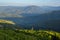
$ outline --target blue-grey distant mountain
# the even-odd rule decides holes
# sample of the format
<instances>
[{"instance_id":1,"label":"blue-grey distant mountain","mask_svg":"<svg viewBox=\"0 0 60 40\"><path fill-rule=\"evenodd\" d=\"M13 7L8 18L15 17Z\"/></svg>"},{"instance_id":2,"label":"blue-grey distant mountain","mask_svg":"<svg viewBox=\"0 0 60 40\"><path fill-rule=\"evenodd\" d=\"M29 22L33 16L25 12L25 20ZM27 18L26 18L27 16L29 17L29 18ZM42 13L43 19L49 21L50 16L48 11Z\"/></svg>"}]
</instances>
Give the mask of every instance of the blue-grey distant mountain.
<instances>
[{"instance_id":1,"label":"blue-grey distant mountain","mask_svg":"<svg viewBox=\"0 0 60 40\"><path fill-rule=\"evenodd\" d=\"M0 17L18 17L29 16L38 15L44 13L50 12L56 10L60 10L60 7L56 7L44 6L35 6L31 5L33 6L23 6L25 7L19 6L0 6Z\"/></svg>"},{"instance_id":2,"label":"blue-grey distant mountain","mask_svg":"<svg viewBox=\"0 0 60 40\"><path fill-rule=\"evenodd\" d=\"M16 22L17 25L20 25L20 27L26 28L30 29L28 28L31 28L33 25L34 29L41 29L50 30L59 31L60 33L60 10L56 10L58 11L54 11L42 14L34 16L26 16L22 18L17 17L19 18L15 17L16 18L13 17L1 18L0 19L12 20L12 21Z\"/></svg>"}]
</instances>

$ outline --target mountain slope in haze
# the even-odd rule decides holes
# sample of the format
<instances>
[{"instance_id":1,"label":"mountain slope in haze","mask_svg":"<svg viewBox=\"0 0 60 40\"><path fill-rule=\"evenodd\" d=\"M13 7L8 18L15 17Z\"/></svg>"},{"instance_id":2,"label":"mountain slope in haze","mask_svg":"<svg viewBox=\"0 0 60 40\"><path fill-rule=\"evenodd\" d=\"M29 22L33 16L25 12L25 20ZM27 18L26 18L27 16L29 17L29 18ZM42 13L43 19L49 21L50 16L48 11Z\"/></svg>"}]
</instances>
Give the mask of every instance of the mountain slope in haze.
<instances>
[{"instance_id":1,"label":"mountain slope in haze","mask_svg":"<svg viewBox=\"0 0 60 40\"><path fill-rule=\"evenodd\" d=\"M51 30L60 32L60 10L56 11L54 11L47 13L42 14L35 16L27 16L23 18L13 18L15 17L11 18L7 17L9 18L0 18L1 19L11 20L15 22L17 22L15 23L23 28L30 29L31 29L32 25L34 28L34 29L38 30L39 29Z\"/></svg>"},{"instance_id":2,"label":"mountain slope in haze","mask_svg":"<svg viewBox=\"0 0 60 40\"><path fill-rule=\"evenodd\" d=\"M57 11L52 11L53 12L45 13L45 14L41 14L37 16L31 16L31 17L28 17L25 20L27 22L27 24L31 24L31 26L33 25L35 29L46 29L46 30L54 30L54 31L59 31L60 32L60 10ZM37 26L39 26L37 27ZM27 20L26 20L27 19ZM27 21L28 21L28 22Z\"/></svg>"},{"instance_id":3,"label":"mountain slope in haze","mask_svg":"<svg viewBox=\"0 0 60 40\"><path fill-rule=\"evenodd\" d=\"M26 6L22 7L18 6L0 6L0 17L18 17L29 16L38 15L44 13L50 12L56 10L60 10L60 7L56 7L44 6L37 6L31 5L33 6Z\"/></svg>"}]
</instances>

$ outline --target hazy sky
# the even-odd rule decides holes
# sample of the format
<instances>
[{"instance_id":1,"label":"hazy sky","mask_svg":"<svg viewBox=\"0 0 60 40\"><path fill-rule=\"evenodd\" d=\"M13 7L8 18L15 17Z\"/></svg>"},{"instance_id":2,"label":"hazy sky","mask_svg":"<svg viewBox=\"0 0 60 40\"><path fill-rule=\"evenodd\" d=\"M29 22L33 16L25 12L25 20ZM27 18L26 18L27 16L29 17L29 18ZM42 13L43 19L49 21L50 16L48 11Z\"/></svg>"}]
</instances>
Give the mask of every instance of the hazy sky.
<instances>
[{"instance_id":1,"label":"hazy sky","mask_svg":"<svg viewBox=\"0 0 60 40\"><path fill-rule=\"evenodd\" d=\"M60 0L0 0L0 6L23 6L32 5L45 6L60 6Z\"/></svg>"}]
</instances>

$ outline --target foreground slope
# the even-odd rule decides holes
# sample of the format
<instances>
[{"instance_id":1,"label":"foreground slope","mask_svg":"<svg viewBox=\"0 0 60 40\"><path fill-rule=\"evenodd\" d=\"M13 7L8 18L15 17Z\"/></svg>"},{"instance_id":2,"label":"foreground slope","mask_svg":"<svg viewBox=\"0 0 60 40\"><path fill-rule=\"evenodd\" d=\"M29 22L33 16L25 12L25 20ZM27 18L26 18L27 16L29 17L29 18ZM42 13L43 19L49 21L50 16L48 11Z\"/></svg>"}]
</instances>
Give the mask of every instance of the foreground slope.
<instances>
[{"instance_id":1,"label":"foreground slope","mask_svg":"<svg viewBox=\"0 0 60 40\"><path fill-rule=\"evenodd\" d=\"M39 30L40 31L30 30L20 30L22 29L18 30L12 30L8 29L2 30L1 28L0 33L0 40L60 40L60 33L55 32L51 31Z\"/></svg>"}]
</instances>

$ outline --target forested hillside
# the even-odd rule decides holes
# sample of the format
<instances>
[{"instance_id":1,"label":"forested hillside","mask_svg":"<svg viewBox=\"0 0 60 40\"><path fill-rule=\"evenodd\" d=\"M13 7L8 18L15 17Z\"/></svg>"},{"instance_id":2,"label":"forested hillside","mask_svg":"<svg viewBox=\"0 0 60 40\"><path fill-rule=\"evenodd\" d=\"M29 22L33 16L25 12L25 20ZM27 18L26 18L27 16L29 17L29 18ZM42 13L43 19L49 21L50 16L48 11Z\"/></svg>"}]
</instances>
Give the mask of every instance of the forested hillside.
<instances>
[{"instance_id":1,"label":"forested hillside","mask_svg":"<svg viewBox=\"0 0 60 40\"><path fill-rule=\"evenodd\" d=\"M0 40L60 40L60 33L58 32L53 31L51 30L52 31L46 30L34 30L33 26L32 28L28 30L29 29L23 29L19 27L15 24L11 24L15 22L10 21L8 22L6 22L7 20L3 20L6 21L4 22L1 20L0 21L1 21L3 22L1 22L0 23ZM11 23L9 25L9 22L13 22Z\"/></svg>"}]
</instances>

